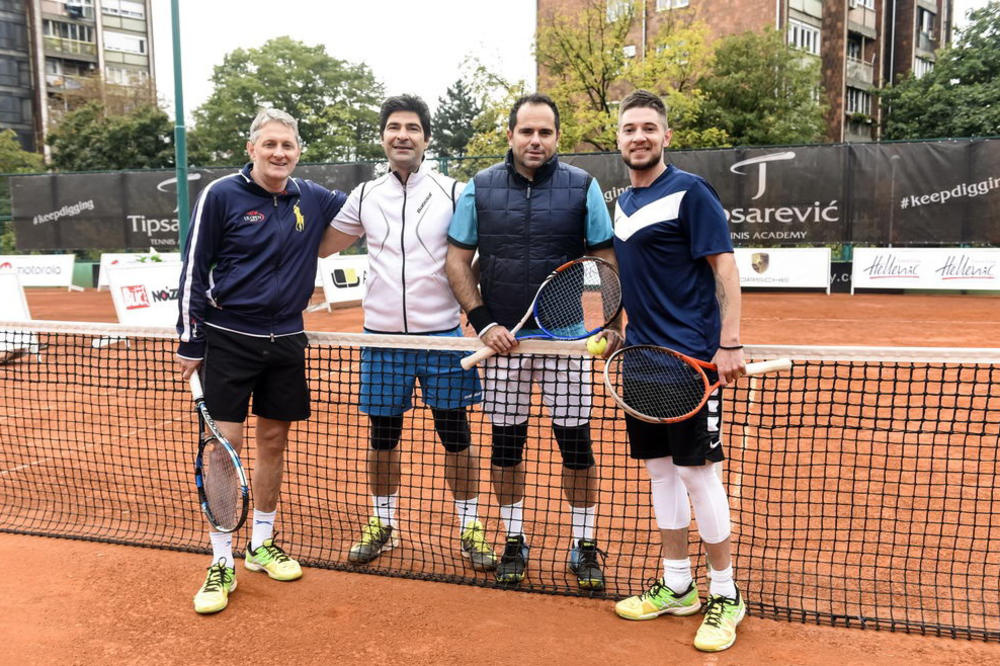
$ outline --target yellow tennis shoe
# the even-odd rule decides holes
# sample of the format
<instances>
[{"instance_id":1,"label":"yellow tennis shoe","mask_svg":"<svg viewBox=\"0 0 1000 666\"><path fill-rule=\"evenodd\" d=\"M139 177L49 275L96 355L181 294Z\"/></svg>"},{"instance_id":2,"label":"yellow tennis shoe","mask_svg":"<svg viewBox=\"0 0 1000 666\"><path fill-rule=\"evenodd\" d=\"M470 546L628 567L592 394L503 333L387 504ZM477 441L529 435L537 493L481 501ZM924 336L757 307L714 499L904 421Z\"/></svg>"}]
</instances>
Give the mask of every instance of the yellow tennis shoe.
<instances>
[{"instance_id":1,"label":"yellow tennis shoe","mask_svg":"<svg viewBox=\"0 0 1000 666\"><path fill-rule=\"evenodd\" d=\"M618 602L615 607L616 614L625 619L634 620L649 620L664 614L684 616L696 613L701 607L698 591L693 581L683 593L677 594L672 589L665 585L662 579L656 579L648 590L639 595L630 597Z\"/></svg>"},{"instance_id":2,"label":"yellow tennis shoe","mask_svg":"<svg viewBox=\"0 0 1000 666\"><path fill-rule=\"evenodd\" d=\"M221 558L218 562L210 566L204 583L194 598L194 608L197 613L204 614L216 613L226 608L229 594L236 589L237 585L234 567L227 567L225 558Z\"/></svg>"},{"instance_id":3,"label":"yellow tennis shoe","mask_svg":"<svg viewBox=\"0 0 1000 666\"><path fill-rule=\"evenodd\" d=\"M253 551L249 545L245 555L245 568L251 571L260 572L266 572L270 578L281 581L289 581L299 579L302 575L302 571L298 562L287 555L282 548L275 544L273 538L265 540L259 548Z\"/></svg>"},{"instance_id":4,"label":"yellow tennis shoe","mask_svg":"<svg viewBox=\"0 0 1000 666\"><path fill-rule=\"evenodd\" d=\"M746 605L738 589L735 598L730 598L719 595L713 595L709 598L706 609L705 617L694 639L694 646L701 651L712 652L722 651L732 646L736 639L736 629L746 614Z\"/></svg>"}]
</instances>

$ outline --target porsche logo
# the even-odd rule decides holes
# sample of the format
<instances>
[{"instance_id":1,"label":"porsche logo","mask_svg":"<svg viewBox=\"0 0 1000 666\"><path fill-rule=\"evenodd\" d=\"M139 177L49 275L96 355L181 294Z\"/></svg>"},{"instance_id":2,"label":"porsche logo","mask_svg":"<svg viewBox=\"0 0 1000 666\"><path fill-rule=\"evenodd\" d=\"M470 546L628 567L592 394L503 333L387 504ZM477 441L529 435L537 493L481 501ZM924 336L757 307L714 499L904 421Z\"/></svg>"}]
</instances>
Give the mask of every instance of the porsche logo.
<instances>
[{"instance_id":1,"label":"porsche logo","mask_svg":"<svg viewBox=\"0 0 1000 666\"><path fill-rule=\"evenodd\" d=\"M762 252L752 253L751 264L753 269L756 273L761 274L766 272L769 266L769 257L768 253Z\"/></svg>"}]
</instances>

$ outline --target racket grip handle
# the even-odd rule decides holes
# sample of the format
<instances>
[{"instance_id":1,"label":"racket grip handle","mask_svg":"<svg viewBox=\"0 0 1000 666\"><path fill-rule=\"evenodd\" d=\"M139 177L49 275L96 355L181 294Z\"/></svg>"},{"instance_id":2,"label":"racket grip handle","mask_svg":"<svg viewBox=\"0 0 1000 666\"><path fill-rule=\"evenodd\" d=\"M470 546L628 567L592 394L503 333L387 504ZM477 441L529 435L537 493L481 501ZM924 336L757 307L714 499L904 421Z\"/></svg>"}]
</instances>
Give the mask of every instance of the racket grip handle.
<instances>
[{"instance_id":1,"label":"racket grip handle","mask_svg":"<svg viewBox=\"0 0 1000 666\"><path fill-rule=\"evenodd\" d=\"M768 373L789 370L793 365L790 359L785 358L747 364L745 369L747 376L751 376Z\"/></svg>"},{"instance_id":2,"label":"racket grip handle","mask_svg":"<svg viewBox=\"0 0 1000 666\"><path fill-rule=\"evenodd\" d=\"M195 370L189 379L189 383L192 394L195 400L203 397L203 391L202 384L200 380L199 373Z\"/></svg>"},{"instance_id":3,"label":"racket grip handle","mask_svg":"<svg viewBox=\"0 0 1000 666\"><path fill-rule=\"evenodd\" d=\"M480 362L495 355L497 352L490 347L484 346L472 354L463 358L460 363L463 370L468 370L479 365Z\"/></svg>"}]
</instances>

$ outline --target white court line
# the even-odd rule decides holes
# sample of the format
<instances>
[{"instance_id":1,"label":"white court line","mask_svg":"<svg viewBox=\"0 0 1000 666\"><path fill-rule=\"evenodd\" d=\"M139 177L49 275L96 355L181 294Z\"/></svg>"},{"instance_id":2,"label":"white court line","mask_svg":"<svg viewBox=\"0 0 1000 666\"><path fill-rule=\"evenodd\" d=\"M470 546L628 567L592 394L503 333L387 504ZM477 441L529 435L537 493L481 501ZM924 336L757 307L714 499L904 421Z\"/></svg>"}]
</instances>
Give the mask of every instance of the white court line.
<instances>
[{"instance_id":1,"label":"white court line","mask_svg":"<svg viewBox=\"0 0 1000 666\"><path fill-rule=\"evenodd\" d=\"M34 461L24 464L15 467L8 470L0 470L0 476L7 475L27 468L35 465L39 465L54 460L50 457L39 460Z\"/></svg>"}]
</instances>

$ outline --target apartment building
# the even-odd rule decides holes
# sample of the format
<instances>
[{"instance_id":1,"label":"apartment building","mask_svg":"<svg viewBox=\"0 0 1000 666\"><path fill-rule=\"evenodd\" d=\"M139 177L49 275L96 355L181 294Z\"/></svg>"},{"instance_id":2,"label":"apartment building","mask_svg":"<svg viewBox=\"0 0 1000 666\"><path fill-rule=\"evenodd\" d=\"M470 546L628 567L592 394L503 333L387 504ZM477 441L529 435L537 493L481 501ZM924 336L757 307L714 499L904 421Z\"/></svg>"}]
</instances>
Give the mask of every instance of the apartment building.
<instances>
[{"instance_id":1,"label":"apartment building","mask_svg":"<svg viewBox=\"0 0 1000 666\"><path fill-rule=\"evenodd\" d=\"M877 140L880 109L872 91L911 73L919 77L934 67L935 50L951 42L953 29L952 0L603 0L609 19L633 6L636 18L625 49L627 56L642 57L666 21L698 19L706 24L713 38L771 27L783 31L791 45L820 61L821 75L818 87L828 107L828 140L834 142ZM596 0L537 0L537 14L539 23L555 13L563 15L581 11ZM544 80L544 72L538 71L538 80Z\"/></svg>"},{"instance_id":2,"label":"apartment building","mask_svg":"<svg viewBox=\"0 0 1000 666\"><path fill-rule=\"evenodd\" d=\"M90 99L107 99L110 95L150 99L155 97L151 0L0 0L0 127L14 128L26 150L43 149L48 130L63 114Z\"/></svg>"}]
</instances>

